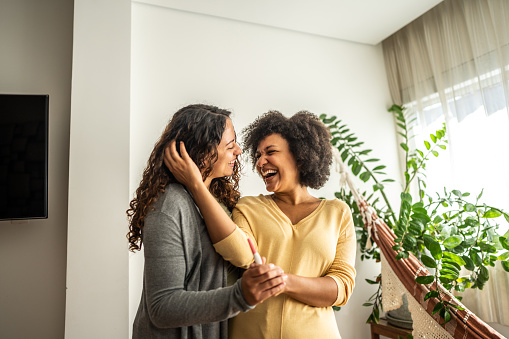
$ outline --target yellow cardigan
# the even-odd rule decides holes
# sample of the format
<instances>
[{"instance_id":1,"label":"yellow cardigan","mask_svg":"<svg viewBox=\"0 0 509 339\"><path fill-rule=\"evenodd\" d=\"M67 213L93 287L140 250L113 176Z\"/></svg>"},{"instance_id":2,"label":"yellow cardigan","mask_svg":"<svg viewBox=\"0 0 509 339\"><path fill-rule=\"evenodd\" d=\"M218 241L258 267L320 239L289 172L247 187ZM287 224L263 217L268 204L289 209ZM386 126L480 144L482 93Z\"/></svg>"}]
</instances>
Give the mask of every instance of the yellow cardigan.
<instances>
[{"instance_id":1,"label":"yellow cardigan","mask_svg":"<svg viewBox=\"0 0 509 339\"><path fill-rule=\"evenodd\" d=\"M279 208L270 196L261 195L257 197L245 197L240 200L233 212L233 219L238 227L231 235L214 245L216 251L233 264L240 267L246 267L254 260L245 235L254 240L261 256L265 256L269 262L280 266L285 272L308 277L318 277L329 276L338 284L338 294L334 306L346 305L354 287L355 277L356 236L349 207L339 200L322 200L317 208L309 215L293 226L289 219ZM246 313L242 313L230 320L229 337L246 339L253 338L340 338L332 307L318 307L310 306L285 295L285 293L268 299L254 309Z\"/></svg>"}]
</instances>

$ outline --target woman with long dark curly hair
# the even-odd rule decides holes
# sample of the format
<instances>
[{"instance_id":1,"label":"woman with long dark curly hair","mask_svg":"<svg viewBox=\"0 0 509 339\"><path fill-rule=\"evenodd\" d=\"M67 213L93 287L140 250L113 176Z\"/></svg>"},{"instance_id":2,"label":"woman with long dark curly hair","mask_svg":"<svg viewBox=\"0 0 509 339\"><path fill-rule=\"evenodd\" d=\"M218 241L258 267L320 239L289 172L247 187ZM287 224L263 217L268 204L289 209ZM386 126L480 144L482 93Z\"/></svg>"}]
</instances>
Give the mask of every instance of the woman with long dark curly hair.
<instances>
[{"instance_id":1,"label":"woman with long dark curly hair","mask_svg":"<svg viewBox=\"0 0 509 339\"><path fill-rule=\"evenodd\" d=\"M164 151L172 141L185 143L188 148L188 157L197 164L200 181L225 209L219 211L229 220L225 211L230 212L239 199L238 185L240 164L238 158L241 153L230 117L231 112L212 106L196 104L187 106L175 113L150 155L143 177L127 212L129 221L129 231L127 235L130 251L140 250L143 246L145 259L142 297L133 326L133 338L227 338L227 325L225 320L237 314L251 309L257 304L280 291L284 285L281 268L273 265L252 265L236 283L227 287L227 263L215 251L203 220L189 192L175 178L163 163Z\"/></svg>"},{"instance_id":2,"label":"woman with long dark curly hair","mask_svg":"<svg viewBox=\"0 0 509 339\"><path fill-rule=\"evenodd\" d=\"M329 200L312 197L307 188L321 188L328 179L332 160L331 135L328 129L315 115L305 111L301 111L289 118L276 111L270 111L257 119L244 130L244 145L269 194L241 198L233 211L233 223L214 211L220 208L200 182L197 169L186 153L185 147L180 146L181 157L176 151L176 145L172 143L167 153L165 161L178 180L188 186L204 216L208 229L219 235L215 248L227 260L238 266L245 266L252 260L249 249L240 239L242 234L254 239L260 253L284 270L286 283L281 294L264 302L253 310L241 314L230 320L230 338L340 338L332 307L346 304L354 288L356 271L354 267L356 251L356 238L349 206L336 199Z\"/></svg>"}]
</instances>

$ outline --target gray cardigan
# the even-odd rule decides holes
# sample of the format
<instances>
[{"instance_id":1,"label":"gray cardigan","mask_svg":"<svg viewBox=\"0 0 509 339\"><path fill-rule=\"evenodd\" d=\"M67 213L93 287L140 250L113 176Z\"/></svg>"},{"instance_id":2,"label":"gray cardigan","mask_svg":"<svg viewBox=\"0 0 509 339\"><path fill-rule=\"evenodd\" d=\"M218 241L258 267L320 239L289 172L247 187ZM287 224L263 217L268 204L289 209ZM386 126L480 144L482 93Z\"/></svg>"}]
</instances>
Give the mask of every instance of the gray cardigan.
<instances>
[{"instance_id":1,"label":"gray cardigan","mask_svg":"<svg viewBox=\"0 0 509 339\"><path fill-rule=\"evenodd\" d=\"M234 285L227 287L226 274L228 264L215 252L200 213L191 196L181 184L169 184L154 206L156 209L147 214L142 232L145 262L142 297L133 326L133 338L139 339L154 338L194 338L198 339L219 338L228 339L226 319L253 308L244 300L239 279Z\"/></svg>"}]
</instances>

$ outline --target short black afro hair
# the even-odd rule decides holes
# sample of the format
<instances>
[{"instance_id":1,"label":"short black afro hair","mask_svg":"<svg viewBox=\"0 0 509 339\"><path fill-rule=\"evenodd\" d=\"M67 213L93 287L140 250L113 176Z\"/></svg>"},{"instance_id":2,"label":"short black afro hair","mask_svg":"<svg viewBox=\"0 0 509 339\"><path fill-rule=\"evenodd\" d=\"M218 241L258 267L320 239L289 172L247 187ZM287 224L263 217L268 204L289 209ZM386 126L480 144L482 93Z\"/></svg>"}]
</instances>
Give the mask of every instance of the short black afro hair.
<instances>
[{"instance_id":1,"label":"short black afro hair","mask_svg":"<svg viewBox=\"0 0 509 339\"><path fill-rule=\"evenodd\" d=\"M281 113L277 111L269 111L258 118L243 130L244 148L253 164L253 170L256 165L256 153L258 145L263 139L272 134L279 134L288 142L290 150L296 161L300 177L300 184L314 189L318 189L324 185L328 179L330 174L330 166L332 162L332 150L330 142L331 136L329 129L324 125L316 115L306 111L300 111L288 119Z\"/></svg>"}]
</instances>

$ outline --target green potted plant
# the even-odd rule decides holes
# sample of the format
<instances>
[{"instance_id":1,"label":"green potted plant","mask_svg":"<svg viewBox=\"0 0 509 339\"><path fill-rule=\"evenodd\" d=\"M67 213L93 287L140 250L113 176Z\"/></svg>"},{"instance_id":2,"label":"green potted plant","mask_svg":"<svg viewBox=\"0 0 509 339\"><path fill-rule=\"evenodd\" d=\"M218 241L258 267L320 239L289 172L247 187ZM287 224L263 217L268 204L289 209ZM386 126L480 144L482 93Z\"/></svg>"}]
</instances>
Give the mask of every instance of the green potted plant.
<instances>
[{"instance_id":1,"label":"green potted plant","mask_svg":"<svg viewBox=\"0 0 509 339\"><path fill-rule=\"evenodd\" d=\"M394 114L402 141L400 145L404 153L405 163L404 182L400 197L398 213L393 208L385 192L385 186L394 184L394 180L387 178L379 159L370 157L371 150L365 148L348 126L336 117L323 114L319 117L330 129L332 136L331 144L337 149L343 162L350 167L352 174L364 183L371 184L372 189L361 193L376 211L378 215L393 231L397 237L393 249L397 252L396 259L407 258L412 252L433 274L416 278L416 283L425 284L439 282L450 292L460 293L467 288L477 288L482 289L489 279L488 266L495 266L496 261L500 260L505 271L509 272L509 231L502 236L497 233L499 217L503 216L509 223L509 214L500 209L481 202L482 192L473 198L468 192L444 188L444 192L430 194L426 190L425 167L431 156L438 157L440 149L446 149L447 145L445 125L423 143L426 150L412 149L409 145L409 129L416 121L407 121L404 107L394 105L387 110ZM371 246L369 235L358 207L350 190L343 187L335 193L336 197L346 202L351 208L362 260L380 260L380 252L376 246ZM380 285L383 277L379 275L373 279L365 279L370 284L379 285L376 293L371 296L364 306L373 307L367 322L379 322L380 313L383 309ZM431 289L426 298L438 298L437 305L432 312L440 314L444 324L450 320L451 307L458 307L444 300L442 292ZM463 267L468 274L461 274ZM416 193L412 196L411 191L412 187Z\"/></svg>"}]
</instances>

